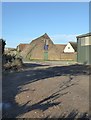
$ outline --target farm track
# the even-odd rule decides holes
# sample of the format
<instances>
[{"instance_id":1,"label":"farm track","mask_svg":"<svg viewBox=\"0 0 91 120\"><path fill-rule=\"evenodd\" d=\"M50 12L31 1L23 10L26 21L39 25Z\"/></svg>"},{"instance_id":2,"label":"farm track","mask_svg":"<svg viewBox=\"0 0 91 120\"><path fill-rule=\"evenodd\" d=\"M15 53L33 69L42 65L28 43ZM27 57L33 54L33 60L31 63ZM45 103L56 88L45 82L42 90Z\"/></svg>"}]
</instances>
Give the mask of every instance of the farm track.
<instances>
[{"instance_id":1,"label":"farm track","mask_svg":"<svg viewBox=\"0 0 91 120\"><path fill-rule=\"evenodd\" d=\"M12 72L5 75L3 75L3 79L2 83L3 91L2 97L3 99L3 118L55 118L68 117L72 118L84 116L89 112L89 70L87 66L83 65L79 65L75 64L71 65L64 65L55 63L45 62L33 62L29 63L25 63L25 68L20 71L16 72Z\"/></svg>"}]
</instances>

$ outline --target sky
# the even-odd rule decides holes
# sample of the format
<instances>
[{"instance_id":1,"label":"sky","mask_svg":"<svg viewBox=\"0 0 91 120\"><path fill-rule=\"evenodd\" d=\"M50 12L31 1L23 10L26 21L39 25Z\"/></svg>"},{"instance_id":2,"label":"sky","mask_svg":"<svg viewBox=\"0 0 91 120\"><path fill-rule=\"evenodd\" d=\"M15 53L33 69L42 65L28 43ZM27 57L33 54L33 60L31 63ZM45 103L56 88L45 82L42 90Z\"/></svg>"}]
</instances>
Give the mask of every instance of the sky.
<instances>
[{"instance_id":1,"label":"sky","mask_svg":"<svg viewBox=\"0 0 91 120\"><path fill-rule=\"evenodd\" d=\"M44 2L3 2L2 5L2 35L1 37L6 40L6 47L15 47L21 43L29 43L34 39L44 34L45 33L47 33L51 39L52 39L55 44L65 44L69 41L76 41L76 36L81 34L88 33L89 31L89 3L87 2Z\"/></svg>"}]
</instances>

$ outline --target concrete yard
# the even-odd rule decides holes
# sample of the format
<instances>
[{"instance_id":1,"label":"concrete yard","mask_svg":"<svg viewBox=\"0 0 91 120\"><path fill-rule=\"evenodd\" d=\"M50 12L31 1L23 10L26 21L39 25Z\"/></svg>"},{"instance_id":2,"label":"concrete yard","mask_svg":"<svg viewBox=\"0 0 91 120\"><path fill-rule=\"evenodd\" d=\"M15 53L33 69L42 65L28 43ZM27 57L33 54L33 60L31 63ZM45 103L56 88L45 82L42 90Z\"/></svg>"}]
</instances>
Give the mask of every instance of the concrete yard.
<instances>
[{"instance_id":1,"label":"concrete yard","mask_svg":"<svg viewBox=\"0 0 91 120\"><path fill-rule=\"evenodd\" d=\"M88 66L83 65L73 64L72 65L68 63L67 64L63 64L60 62L30 62L28 63L24 63L25 67L21 70L17 72L4 73L3 76L3 83L2 85L3 89L2 93L3 97L3 117L6 118L59 118L66 117L71 118L87 116L89 111L89 70Z\"/></svg>"}]
</instances>

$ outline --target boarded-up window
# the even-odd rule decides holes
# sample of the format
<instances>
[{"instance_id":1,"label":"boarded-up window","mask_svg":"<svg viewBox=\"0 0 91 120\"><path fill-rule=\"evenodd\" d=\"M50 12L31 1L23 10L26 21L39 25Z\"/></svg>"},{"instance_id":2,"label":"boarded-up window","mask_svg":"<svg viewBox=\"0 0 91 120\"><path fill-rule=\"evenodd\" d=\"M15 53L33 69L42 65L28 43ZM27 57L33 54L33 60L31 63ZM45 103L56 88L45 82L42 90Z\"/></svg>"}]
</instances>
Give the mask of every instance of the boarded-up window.
<instances>
[{"instance_id":1,"label":"boarded-up window","mask_svg":"<svg viewBox=\"0 0 91 120\"><path fill-rule=\"evenodd\" d=\"M48 45L44 45L44 50L48 50Z\"/></svg>"}]
</instances>

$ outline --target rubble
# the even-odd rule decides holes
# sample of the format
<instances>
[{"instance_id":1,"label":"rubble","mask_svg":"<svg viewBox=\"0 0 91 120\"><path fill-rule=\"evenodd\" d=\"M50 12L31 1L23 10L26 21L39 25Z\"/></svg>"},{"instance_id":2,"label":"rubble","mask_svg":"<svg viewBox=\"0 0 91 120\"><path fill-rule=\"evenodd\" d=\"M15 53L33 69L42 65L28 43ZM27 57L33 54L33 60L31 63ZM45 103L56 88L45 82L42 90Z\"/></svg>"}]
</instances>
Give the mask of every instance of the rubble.
<instances>
[{"instance_id":1,"label":"rubble","mask_svg":"<svg viewBox=\"0 0 91 120\"><path fill-rule=\"evenodd\" d=\"M3 58L2 65L3 72L4 71L8 71L6 70L10 71L13 71L21 69L23 66L22 58L21 57L17 57L13 55L10 55L4 54L2 58Z\"/></svg>"}]
</instances>

